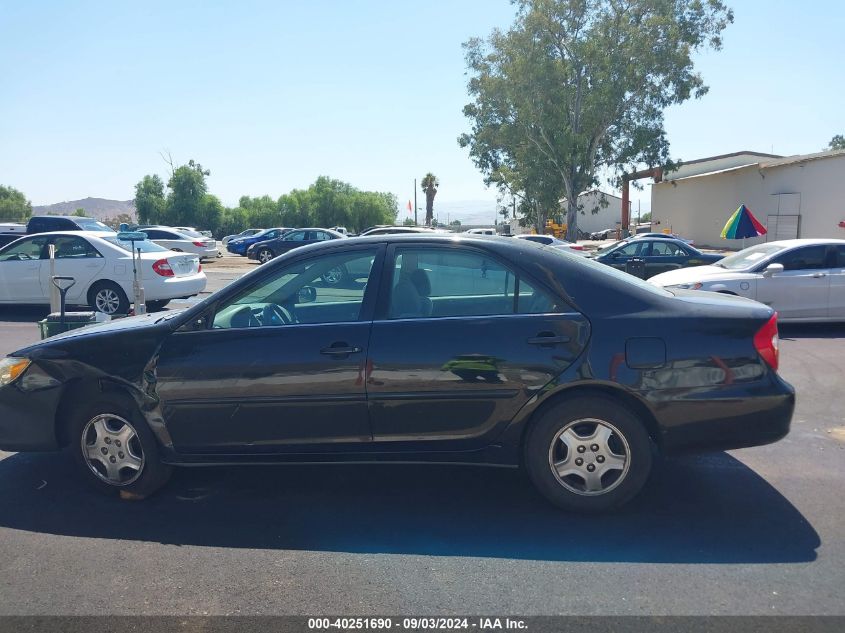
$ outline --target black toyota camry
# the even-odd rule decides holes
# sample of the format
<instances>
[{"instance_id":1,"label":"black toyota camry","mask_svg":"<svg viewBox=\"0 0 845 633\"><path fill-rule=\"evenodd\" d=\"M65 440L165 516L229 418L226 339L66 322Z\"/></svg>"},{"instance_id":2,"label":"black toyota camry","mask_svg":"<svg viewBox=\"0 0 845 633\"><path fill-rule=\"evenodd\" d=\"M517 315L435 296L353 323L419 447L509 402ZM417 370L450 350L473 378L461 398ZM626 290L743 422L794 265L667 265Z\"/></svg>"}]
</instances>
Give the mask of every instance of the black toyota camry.
<instances>
[{"instance_id":1,"label":"black toyota camry","mask_svg":"<svg viewBox=\"0 0 845 633\"><path fill-rule=\"evenodd\" d=\"M70 450L83 476L105 491L124 490L144 497L166 483L173 466L358 461L449 463L522 467L548 500L564 508L591 512L616 507L631 499L645 484L655 455L745 447L776 441L788 432L794 405L794 389L777 375L777 317L767 306L737 297L690 291L667 292L604 265L524 240L418 234L330 241L290 251L187 310L127 318L54 337L16 352L0 363L0 448L12 451ZM346 270L342 283L326 283L327 271Z\"/></svg>"}]
</instances>

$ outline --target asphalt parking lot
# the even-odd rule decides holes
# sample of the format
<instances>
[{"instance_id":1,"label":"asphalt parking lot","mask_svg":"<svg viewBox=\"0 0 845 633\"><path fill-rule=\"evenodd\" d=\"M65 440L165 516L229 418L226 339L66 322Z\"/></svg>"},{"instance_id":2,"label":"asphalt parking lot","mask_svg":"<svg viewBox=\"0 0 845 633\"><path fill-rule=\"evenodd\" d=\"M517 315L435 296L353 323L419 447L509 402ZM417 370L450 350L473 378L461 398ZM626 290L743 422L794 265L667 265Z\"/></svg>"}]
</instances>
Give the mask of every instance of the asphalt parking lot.
<instances>
[{"instance_id":1,"label":"asphalt parking lot","mask_svg":"<svg viewBox=\"0 0 845 633\"><path fill-rule=\"evenodd\" d=\"M645 492L620 514L592 517L565 515L547 505L518 471L453 467L387 466L345 466L180 470L166 489L146 502L124 502L92 493L71 475L67 457L56 454L0 454L0 614L425 614L845 614L840 588L845 587L845 407L845 326L782 326L781 374L798 389L798 404L790 436L771 446L659 462ZM34 323L44 310L0 308L0 352L5 354L39 338ZM241 259L225 258L205 267L211 292L255 266Z\"/></svg>"}]
</instances>

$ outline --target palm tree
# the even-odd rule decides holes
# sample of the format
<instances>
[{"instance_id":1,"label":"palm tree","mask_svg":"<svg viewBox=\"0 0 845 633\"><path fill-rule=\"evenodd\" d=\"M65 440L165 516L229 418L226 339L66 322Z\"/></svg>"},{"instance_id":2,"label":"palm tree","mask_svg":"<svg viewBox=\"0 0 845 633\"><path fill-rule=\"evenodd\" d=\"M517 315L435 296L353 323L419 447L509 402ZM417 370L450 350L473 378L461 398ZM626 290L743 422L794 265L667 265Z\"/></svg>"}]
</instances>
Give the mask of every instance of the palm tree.
<instances>
[{"instance_id":1,"label":"palm tree","mask_svg":"<svg viewBox=\"0 0 845 633\"><path fill-rule=\"evenodd\" d=\"M434 199L439 187L439 181L433 173L429 172L424 177L421 182L421 188L426 197L426 213L425 226L431 226L433 219L433 207Z\"/></svg>"}]
</instances>

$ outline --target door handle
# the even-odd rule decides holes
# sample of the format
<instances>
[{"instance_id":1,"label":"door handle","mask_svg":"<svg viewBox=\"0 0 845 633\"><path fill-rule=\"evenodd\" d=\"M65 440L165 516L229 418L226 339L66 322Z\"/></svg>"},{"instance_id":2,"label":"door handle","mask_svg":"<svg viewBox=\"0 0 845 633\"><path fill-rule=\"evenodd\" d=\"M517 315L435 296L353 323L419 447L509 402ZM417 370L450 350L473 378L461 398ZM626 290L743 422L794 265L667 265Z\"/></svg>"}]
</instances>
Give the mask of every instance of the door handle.
<instances>
[{"instance_id":1,"label":"door handle","mask_svg":"<svg viewBox=\"0 0 845 633\"><path fill-rule=\"evenodd\" d=\"M822 278L826 276L826 273L815 273L811 276L813 276L813 278Z\"/></svg>"},{"instance_id":2,"label":"door handle","mask_svg":"<svg viewBox=\"0 0 845 633\"><path fill-rule=\"evenodd\" d=\"M328 347L321 349L320 354L339 357L362 352L362 347L350 346L344 343L335 343Z\"/></svg>"},{"instance_id":3,"label":"door handle","mask_svg":"<svg viewBox=\"0 0 845 633\"><path fill-rule=\"evenodd\" d=\"M534 345L549 346L566 343L570 341L570 337L566 336L556 336L550 333L540 333L538 336L527 339L527 343Z\"/></svg>"}]
</instances>

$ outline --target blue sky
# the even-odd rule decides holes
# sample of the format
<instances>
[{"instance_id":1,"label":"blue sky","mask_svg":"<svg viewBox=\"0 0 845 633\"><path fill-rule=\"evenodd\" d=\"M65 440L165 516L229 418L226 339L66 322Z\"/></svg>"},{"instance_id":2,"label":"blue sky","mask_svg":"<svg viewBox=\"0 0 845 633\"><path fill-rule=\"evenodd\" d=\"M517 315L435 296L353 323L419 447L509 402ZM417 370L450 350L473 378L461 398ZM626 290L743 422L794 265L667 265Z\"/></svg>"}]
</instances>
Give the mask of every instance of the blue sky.
<instances>
[{"instance_id":1,"label":"blue sky","mask_svg":"<svg viewBox=\"0 0 845 633\"><path fill-rule=\"evenodd\" d=\"M231 205L242 195L278 195L309 184L320 174L343 179L362 189L394 191L403 205L413 194L413 179L431 170L442 179L435 207L454 218L494 209L495 196L455 140L468 126L460 111L467 100L462 41L511 22L514 10L507 0L355 0L191 2L31 2L0 0L0 182L23 190L35 205L87 197L132 198L134 184L145 174L167 172L159 152L168 151L181 163L193 157L211 170L210 190ZM835 1L733 0L736 22L726 32L724 50L699 56L698 66L712 90L702 100L689 102L666 113L673 157L687 160L743 149L789 154L819 151L835 133L845 133L845 3ZM648 191L636 195L648 208Z\"/></svg>"}]
</instances>

